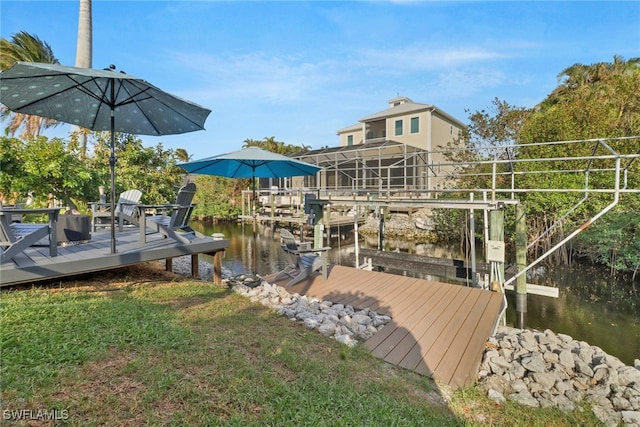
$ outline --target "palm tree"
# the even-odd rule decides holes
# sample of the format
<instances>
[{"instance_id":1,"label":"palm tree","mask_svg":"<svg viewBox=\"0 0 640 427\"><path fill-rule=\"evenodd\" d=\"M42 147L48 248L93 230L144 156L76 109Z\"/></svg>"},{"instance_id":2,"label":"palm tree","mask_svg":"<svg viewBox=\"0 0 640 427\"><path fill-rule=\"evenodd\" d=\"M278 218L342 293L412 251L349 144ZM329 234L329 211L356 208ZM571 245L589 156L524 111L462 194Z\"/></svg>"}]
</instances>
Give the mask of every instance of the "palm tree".
<instances>
[{"instance_id":1,"label":"palm tree","mask_svg":"<svg viewBox=\"0 0 640 427\"><path fill-rule=\"evenodd\" d=\"M9 68L17 61L48 63L60 63L55 57L49 44L41 40L36 36L23 31L12 35L11 41L4 38L0 39L0 69L5 70ZM14 113L3 105L0 108L0 120L10 119L7 130L10 135L14 136L18 129L23 128L22 138L34 137L40 134L41 129L54 126L59 123L54 120L26 114Z\"/></svg>"},{"instance_id":2,"label":"palm tree","mask_svg":"<svg viewBox=\"0 0 640 427\"><path fill-rule=\"evenodd\" d=\"M187 162L192 159L191 158L186 149L182 148L177 148L174 153L178 160L182 162Z\"/></svg>"},{"instance_id":3,"label":"palm tree","mask_svg":"<svg viewBox=\"0 0 640 427\"><path fill-rule=\"evenodd\" d=\"M92 68L92 5L91 0L80 0L79 11L78 29L75 67ZM86 153L87 137L86 132L81 132L79 127L74 127L74 130L79 132L80 153Z\"/></svg>"},{"instance_id":4,"label":"palm tree","mask_svg":"<svg viewBox=\"0 0 640 427\"><path fill-rule=\"evenodd\" d=\"M615 54L613 63L601 62L589 65L581 64L575 64L565 69L558 75L559 85L549 96L547 101L558 102L569 96L580 96L582 90L586 87L610 82L613 79L630 74L639 72L640 68L640 58L636 57L625 61L623 57Z\"/></svg>"}]
</instances>

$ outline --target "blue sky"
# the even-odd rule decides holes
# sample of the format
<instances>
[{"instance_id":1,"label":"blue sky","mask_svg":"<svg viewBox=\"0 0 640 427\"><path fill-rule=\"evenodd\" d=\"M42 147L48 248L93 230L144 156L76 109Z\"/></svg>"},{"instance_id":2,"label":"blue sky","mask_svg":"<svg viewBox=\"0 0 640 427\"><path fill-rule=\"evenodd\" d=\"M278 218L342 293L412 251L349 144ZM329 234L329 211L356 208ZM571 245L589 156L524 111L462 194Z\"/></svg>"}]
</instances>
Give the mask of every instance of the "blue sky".
<instances>
[{"instance_id":1,"label":"blue sky","mask_svg":"<svg viewBox=\"0 0 640 427\"><path fill-rule=\"evenodd\" d=\"M360 118L387 108L387 101L399 95L409 97L416 102L434 105L467 123L468 112L489 108L495 96L516 106L533 107L556 87L558 73L576 63L612 62L615 53L627 59L640 56L640 2L557 2L551 1L529 2L314 1L310 2L258 1L121 1L93 0L93 68L103 68L114 63L118 69L213 110L205 124L206 131L160 137L140 136L148 147L161 142L167 148L184 148L196 159L240 149L245 138L260 139L271 136L283 142L316 148L338 145L337 130L356 123ZM49 43L62 65L74 65L79 1L56 1L2 0L0 7L0 34L4 39L23 29ZM45 132L49 136L66 136L66 129Z\"/></svg>"}]
</instances>

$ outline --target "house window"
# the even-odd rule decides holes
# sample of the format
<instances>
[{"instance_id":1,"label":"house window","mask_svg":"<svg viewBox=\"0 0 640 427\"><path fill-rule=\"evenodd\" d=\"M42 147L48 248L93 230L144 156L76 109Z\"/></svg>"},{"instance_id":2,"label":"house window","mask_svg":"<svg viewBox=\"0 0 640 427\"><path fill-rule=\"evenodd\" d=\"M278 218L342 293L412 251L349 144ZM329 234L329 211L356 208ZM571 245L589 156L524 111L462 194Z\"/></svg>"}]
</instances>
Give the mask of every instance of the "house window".
<instances>
[{"instance_id":1,"label":"house window","mask_svg":"<svg viewBox=\"0 0 640 427\"><path fill-rule=\"evenodd\" d=\"M396 120L395 123L395 135L398 136L402 135L403 133L403 121L401 120Z\"/></svg>"},{"instance_id":2,"label":"house window","mask_svg":"<svg viewBox=\"0 0 640 427\"><path fill-rule=\"evenodd\" d=\"M419 133L419 117L412 117L411 120L411 132L412 134Z\"/></svg>"},{"instance_id":3,"label":"house window","mask_svg":"<svg viewBox=\"0 0 640 427\"><path fill-rule=\"evenodd\" d=\"M450 135L453 135L453 127L454 126L450 125Z\"/></svg>"},{"instance_id":4,"label":"house window","mask_svg":"<svg viewBox=\"0 0 640 427\"><path fill-rule=\"evenodd\" d=\"M347 138L347 144L348 146L352 146L353 144L353 135L348 135Z\"/></svg>"}]
</instances>

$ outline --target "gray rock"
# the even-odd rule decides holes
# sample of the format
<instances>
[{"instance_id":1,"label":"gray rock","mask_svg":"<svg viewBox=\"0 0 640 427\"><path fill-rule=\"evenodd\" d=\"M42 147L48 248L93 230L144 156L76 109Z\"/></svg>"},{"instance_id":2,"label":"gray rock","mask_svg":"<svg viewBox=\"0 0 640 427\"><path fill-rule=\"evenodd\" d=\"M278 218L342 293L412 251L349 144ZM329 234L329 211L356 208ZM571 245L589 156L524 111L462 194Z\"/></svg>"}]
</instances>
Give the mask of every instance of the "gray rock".
<instances>
[{"instance_id":1,"label":"gray rock","mask_svg":"<svg viewBox=\"0 0 640 427\"><path fill-rule=\"evenodd\" d=\"M524 368L531 372L541 373L546 371L545 361L540 353L533 353L529 356L522 357L521 363Z\"/></svg>"},{"instance_id":2,"label":"gray rock","mask_svg":"<svg viewBox=\"0 0 640 427\"><path fill-rule=\"evenodd\" d=\"M617 427L619 424L622 418L621 414L618 413L612 409L604 408L596 406L592 408L593 412L600 421L608 427Z\"/></svg>"},{"instance_id":3,"label":"gray rock","mask_svg":"<svg viewBox=\"0 0 640 427\"><path fill-rule=\"evenodd\" d=\"M607 355L602 363L605 363L611 367L615 369L617 369L626 366L623 362L620 361L617 357L609 355Z\"/></svg>"},{"instance_id":4,"label":"gray rock","mask_svg":"<svg viewBox=\"0 0 640 427\"><path fill-rule=\"evenodd\" d=\"M353 316L352 320L356 323L362 325L368 325L372 323L372 319L366 314L362 313L358 313Z\"/></svg>"},{"instance_id":5,"label":"gray rock","mask_svg":"<svg viewBox=\"0 0 640 427\"><path fill-rule=\"evenodd\" d=\"M517 393L509 394L508 399L520 404L524 406L533 407L541 407L538 401L528 390L524 390Z\"/></svg>"},{"instance_id":6,"label":"gray rock","mask_svg":"<svg viewBox=\"0 0 640 427\"><path fill-rule=\"evenodd\" d=\"M581 360L585 363L589 365L593 364L593 358L595 354L595 352L594 348L583 342L582 341L578 351L578 354Z\"/></svg>"},{"instance_id":7,"label":"gray rock","mask_svg":"<svg viewBox=\"0 0 640 427\"><path fill-rule=\"evenodd\" d=\"M559 363L569 371L572 371L575 367L575 362L572 353L568 350L565 349L560 352L559 357Z\"/></svg>"},{"instance_id":8,"label":"gray rock","mask_svg":"<svg viewBox=\"0 0 640 427\"><path fill-rule=\"evenodd\" d=\"M516 380L511 383L511 390L515 393L519 393L523 391L527 391L528 390L527 385L523 380Z\"/></svg>"},{"instance_id":9,"label":"gray rock","mask_svg":"<svg viewBox=\"0 0 640 427\"><path fill-rule=\"evenodd\" d=\"M504 395L512 393L511 385L504 377L495 375L491 375L481 384L482 388L486 391L492 389Z\"/></svg>"},{"instance_id":10,"label":"gray rock","mask_svg":"<svg viewBox=\"0 0 640 427\"><path fill-rule=\"evenodd\" d=\"M575 367L576 371L585 375L589 377L593 377L594 373L590 366L576 354L573 354L574 358Z\"/></svg>"},{"instance_id":11,"label":"gray rock","mask_svg":"<svg viewBox=\"0 0 640 427\"><path fill-rule=\"evenodd\" d=\"M636 425L640 425L640 411L622 411L621 413L622 421L627 424Z\"/></svg>"},{"instance_id":12,"label":"gray rock","mask_svg":"<svg viewBox=\"0 0 640 427\"><path fill-rule=\"evenodd\" d=\"M493 389L489 389L487 393L487 395L490 399L499 404L503 404L506 400L503 394Z\"/></svg>"},{"instance_id":13,"label":"gray rock","mask_svg":"<svg viewBox=\"0 0 640 427\"><path fill-rule=\"evenodd\" d=\"M318 327L318 332L326 336L333 336L336 331L336 324L331 322L326 322L324 323Z\"/></svg>"},{"instance_id":14,"label":"gray rock","mask_svg":"<svg viewBox=\"0 0 640 427\"><path fill-rule=\"evenodd\" d=\"M489 366L491 366L493 371L495 366L499 368L503 371L507 369L511 368L511 364L501 356L495 356L489 359Z\"/></svg>"},{"instance_id":15,"label":"gray rock","mask_svg":"<svg viewBox=\"0 0 640 427\"><path fill-rule=\"evenodd\" d=\"M519 362L515 361L513 362L512 363L511 372L513 379L521 379L525 376L527 371L526 370Z\"/></svg>"},{"instance_id":16,"label":"gray rock","mask_svg":"<svg viewBox=\"0 0 640 427\"><path fill-rule=\"evenodd\" d=\"M321 324L316 317L313 316L305 318L303 324L309 329L314 329L318 328Z\"/></svg>"},{"instance_id":17,"label":"gray rock","mask_svg":"<svg viewBox=\"0 0 640 427\"><path fill-rule=\"evenodd\" d=\"M564 393L566 397L570 399L571 401L575 403L579 403L583 401L584 397L584 392L577 390L575 390L572 386L572 390L568 390Z\"/></svg>"},{"instance_id":18,"label":"gray rock","mask_svg":"<svg viewBox=\"0 0 640 427\"><path fill-rule=\"evenodd\" d=\"M629 411L633 409L633 408L629 400L619 396L615 396L610 399L614 408L615 409L619 411Z\"/></svg>"},{"instance_id":19,"label":"gray rock","mask_svg":"<svg viewBox=\"0 0 640 427\"><path fill-rule=\"evenodd\" d=\"M617 369L618 377L618 384L625 386L630 386L634 384L640 384L640 371L634 367L628 366L624 366Z\"/></svg>"},{"instance_id":20,"label":"gray rock","mask_svg":"<svg viewBox=\"0 0 640 427\"><path fill-rule=\"evenodd\" d=\"M576 409L576 405L568 398L565 395L561 394L560 395L556 395L552 397L551 401L555 404L553 405L563 411L568 412L572 411Z\"/></svg>"},{"instance_id":21,"label":"gray rock","mask_svg":"<svg viewBox=\"0 0 640 427\"><path fill-rule=\"evenodd\" d=\"M558 354L551 351L546 351L543 355L545 362L554 364L558 364L559 362L559 358Z\"/></svg>"},{"instance_id":22,"label":"gray rock","mask_svg":"<svg viewBox=\"0 0 640 427\"><path fill-rule=\"evenodd\" d=\"M344 335L338 335L334 338L339 342L350 347L356 346L357 342L357 341L352 338L351 335L347 334L342 334Z\"/></svg>"},{"instance_id":23,"label":"gray rock","mask_svg":"<svg viewBox=\"0 0 640 427\"><path fill-rule=\"evenodd\" d=\"M551 373L543 372L537 372L532 374L533 380L540 385L542 389L546 391L551 389L555 384L557 380L556 375Z\"/></svg>"},{"instance_id":24,"label":"gray rock","mask_svg":"<svg viewBox=\"0 0 640 427\"><path fill-rule=\"evenodd\" d=\"M560 395L565 395L566 392L570 390L574 390L572 385L567 381L559 380L557 380L554 384L554 388L557 390Z\"/></svg>"}]
</instances>

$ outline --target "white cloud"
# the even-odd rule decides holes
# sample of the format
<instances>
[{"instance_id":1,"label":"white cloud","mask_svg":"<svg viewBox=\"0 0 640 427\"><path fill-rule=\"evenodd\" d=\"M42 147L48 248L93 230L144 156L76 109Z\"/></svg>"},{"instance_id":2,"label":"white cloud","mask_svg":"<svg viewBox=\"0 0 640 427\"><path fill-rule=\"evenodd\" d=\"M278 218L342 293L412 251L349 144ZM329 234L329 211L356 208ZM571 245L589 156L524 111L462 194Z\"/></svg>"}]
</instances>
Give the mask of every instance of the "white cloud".
<instances>
[{"instance_id":1,"label":"white cloud","mask_svg":"<svg viewBox=\"0 0 640 427\"><path fill-rule=\"evenodd\" d=\"M408 46L396 49L378 50L366 50L360 51L358 61L361 66L383 67L390 70L400 70L411 71L424 70L429 71L455 67L474 63L485 62L506 57L506 55L494 51L473 47L445 49L441 48L437 49L427 46Z\"/></svg>"},{"instance_id":2,"label":"white cloud","mask_svg":"<svg viewBox=\"0 0 640 427\"><path fill-rule=\"evenodd\" d=\"M199 54L200 55L187 55L183 53L174 53L175 57L183 68L187 67L197 72L208 95L217 98L221 96L248 99L257 99L272 103L298 103L322 89L334 84L341 77L333 78L334 63L330 61L321 61L314 62L298 57L268 56L261 53L251 53L228 56Z\"/></svg>"}]
</instances>

